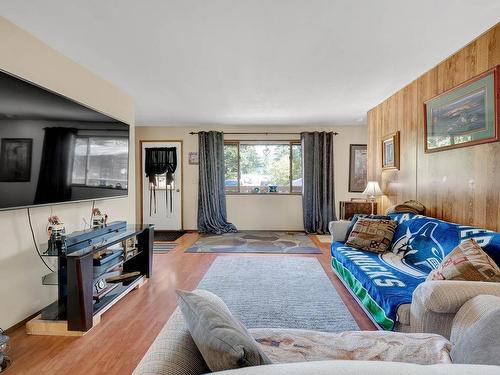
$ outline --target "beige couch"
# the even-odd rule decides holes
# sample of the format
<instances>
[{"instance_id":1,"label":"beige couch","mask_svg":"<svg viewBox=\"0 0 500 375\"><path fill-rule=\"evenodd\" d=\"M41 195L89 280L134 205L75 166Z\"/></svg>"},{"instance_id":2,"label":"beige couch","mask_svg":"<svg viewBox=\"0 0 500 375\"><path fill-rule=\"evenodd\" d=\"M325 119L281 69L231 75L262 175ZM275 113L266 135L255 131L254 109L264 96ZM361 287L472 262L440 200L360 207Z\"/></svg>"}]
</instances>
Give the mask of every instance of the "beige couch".
<instances>
[{"instance_id":1,"label":"beige couch","mask_svg":"<svg viewBox=\"0 0 500 375\"><path fill-rule=\"evenodd\" d=\"M450 338L452 323L457 312L465 302L476 296L483 295L491 295L500 296L500 283L464 281L446 281L429 281L424 282L417 287L414 292L411 304L404 304L400 306L397 311L395 330L399 332L418 332L435 333ZM350 221L342 221L331 222L329 227L332 241L344 241ZM353 297L357 300L357 296Z\"/></svg>"},{"instance_id":2,"label":"beige couch","mask_svg":"<svg viewBox=\"0 0 500 375\"><path fill-rule=\"evenodd\" d=\"M336 374L358 374L365 373L386 375L395 374L420 374L424 375L449 373L460 374L482 373L482 375L498 373L499 367L468 365L449 365L453 362L500 364L499 359L492 353L500 352L500 346L496 337L500 337L500 298L491 296L479 296L466 303L458 313L453 329L451 342L440 336L431 334L407 334L381 331L367 332L324 333L304 330L270 329L249 329L250 333L262 345L262 349L274 364L270 366L262 366L224 372L226 374ZM177 309L160 333L135 370L133 375L197 375L210 372L195 344L188 330L181 312ZM208 297L222 306L226 306L219 298L201 290L195 292ZM477 341L471 351L468 346L472 335ZM428 366L413 363L440 363L437 365ZM485 324L490 329L484 330ZM348 361L344 359L356 359Z\"/></svg>"}]
</instances>

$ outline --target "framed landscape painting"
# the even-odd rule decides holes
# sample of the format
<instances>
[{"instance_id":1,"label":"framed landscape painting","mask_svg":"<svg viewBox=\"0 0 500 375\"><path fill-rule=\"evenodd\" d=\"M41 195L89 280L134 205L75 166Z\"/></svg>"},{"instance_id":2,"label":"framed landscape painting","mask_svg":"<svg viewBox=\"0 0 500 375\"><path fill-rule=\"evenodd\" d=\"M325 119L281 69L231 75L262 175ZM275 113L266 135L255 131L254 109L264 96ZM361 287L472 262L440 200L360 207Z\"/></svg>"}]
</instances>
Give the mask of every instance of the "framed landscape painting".
<instances>
[{"instance_id":1,"label":"framed landscape painting","mask_svg":"<svg viewBox=\"0 0 500 375\"><path fill-rule=\"evenodd\" d=\"M425 115L425 137L424 141L425 151L427 153L497 141L500 139L499 103L500 98L498 94L500 78L499 73L499 66L498 66L454 88L435 97L424 103Z\"/></svg>"},{"instance_id":2,"label":"framed landscape painting","mask_svg":"<svg viewBox=\"0 0 500 375\"><path fill-rule=\"evenodd\" d=\"M367 182L367 144L351 144L350 147L349 172L349 192L363 192L366 186Z\"/></svg>"},{"instance_id":3,"label":"framed landscape painting","mask_svg":"<svg viewBox=\"0 0 500 375\"><path fill-rule=\"evenodd\" d=\"M400 157L399 155L400 151L400 142L399 131L384 137L382 143L382 169L399 169Z\"/></svg>"},{"instance_id":4,"label":"framed landscape painting","mask_svg":"<svg viewBox=\"0 0 500 375\"><path fill-rule=\"evenodd\" d=\"M31 168L32 139L20 138L1 138L0 163L0 182L30 182Z\"/></svg>"}]
</instances>

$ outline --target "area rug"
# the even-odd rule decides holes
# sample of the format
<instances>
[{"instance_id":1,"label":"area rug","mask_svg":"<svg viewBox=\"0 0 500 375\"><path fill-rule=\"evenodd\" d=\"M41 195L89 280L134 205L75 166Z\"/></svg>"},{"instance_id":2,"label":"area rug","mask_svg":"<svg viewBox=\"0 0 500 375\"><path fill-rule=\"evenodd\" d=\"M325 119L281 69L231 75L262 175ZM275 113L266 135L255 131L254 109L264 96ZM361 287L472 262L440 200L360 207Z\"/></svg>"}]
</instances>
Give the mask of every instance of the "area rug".
<instances>
[{"instance_id":1,"label":"area rug","mask_svg":"<svg viewBox=\"0 0 500 375\"><path fill-rule=\"evenodd\" d=\"M198 286L199 289L206 289L220 296L225 302L232 313L248 328L290 328L337 332L360 329L339 296L318 260L314 257L254 256L219 256L215 260Z\"/></svg>"},{"instance_id":2,"label":"area rug","mask_svg":"<svg viewBox=\"0 0 500 375\"><path fill-rule=\"evenodd\" d=\"M301 254L321 254L321 250L317 248L304 232L287 232L265 231L241 231L237 233L228 233L221 235L201 235L197 242L185 251L188 253L278 253Z\"/></svg>"},{"instance_id":3,"label":"area rug","mask_svg":"<svg viewBox=\"0 0 500 375\"><path fill-rule=\"evenodd\" d=\"M171 250L175 248L178 244L173 242L154 242L153 245L153 249L154 253L161 254L167 253Z\"/></svg>"},{"instance_id":4,"label":"area rug","mask_svg":"<svg viewBox=\"0 0 500 375\"><path fill-rule=\"evenodd\" d=\"M317 239L322 243L331 243L331 235L316 235Z\"/></svg>"}]
</instances>

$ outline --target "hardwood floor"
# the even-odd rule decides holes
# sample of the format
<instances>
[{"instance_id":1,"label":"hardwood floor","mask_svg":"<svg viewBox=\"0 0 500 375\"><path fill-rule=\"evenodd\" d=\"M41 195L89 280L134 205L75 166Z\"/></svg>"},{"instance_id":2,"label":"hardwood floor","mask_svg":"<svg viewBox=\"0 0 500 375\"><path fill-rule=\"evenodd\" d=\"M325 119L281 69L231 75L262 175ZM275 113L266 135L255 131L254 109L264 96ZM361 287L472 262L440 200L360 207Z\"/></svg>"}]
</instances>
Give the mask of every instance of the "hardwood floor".
<instances>
[{"instance_id":1,"label":"hardwood floor","mask_svg":"<svg viewBox=\"0 0 500 375\"><path fill-rule=\"evenodd\" d=\"M234 254L184 253L185 249L193 244L199 238L197 233L188 233L179 240L179 246L167 254L155 254L153 276L145 286L129 294L102 316L101 323L86 335L80 338L40 336L27 336L23 326L11 332L11 349L9 353L14 364L8 369L7 374L130 374L136 366L174 310L177 306L175 288L191 290L195 288L215 258ZM317 257L354 318L362 330L375 330L376 328L333 272L330 265L329 244L319 242L315 236L310 237L322 251L322 255L282 255L295 256ZM257 254L237 254L243 256L254 256Z\"/></svg>"}]
</instances>

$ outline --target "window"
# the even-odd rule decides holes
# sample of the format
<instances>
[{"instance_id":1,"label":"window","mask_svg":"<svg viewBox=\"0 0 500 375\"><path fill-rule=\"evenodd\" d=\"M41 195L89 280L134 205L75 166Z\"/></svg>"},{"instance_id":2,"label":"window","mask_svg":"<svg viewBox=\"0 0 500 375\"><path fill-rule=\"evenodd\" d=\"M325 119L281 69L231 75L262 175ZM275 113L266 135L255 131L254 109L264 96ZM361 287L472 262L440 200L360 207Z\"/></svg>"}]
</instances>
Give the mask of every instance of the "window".
<instances>
[{"instance_id":1,"label":"window","mask_svg":"<svg viewBox=\"0 0 500 375\"><path fill-rule=\"evenodd\" d=\"M116 188L122 188L126 189L128 184L128 138L88 137L77 137L75 144L72 178L72 184L77 185L83 185L93 187Z\"/></svg>"},{"instance_id":2,"label":"window","mask_svg":"<svg viewBox=\"0 0 500 375\"><path fill-rule=\"evenodd\" d=\"M230 141L225 143L224 148L225 170L225 192L230 193L293 193L300 194L302 190L302 156L300 142L270 142Z\"/></svg>"}]
</instances>

